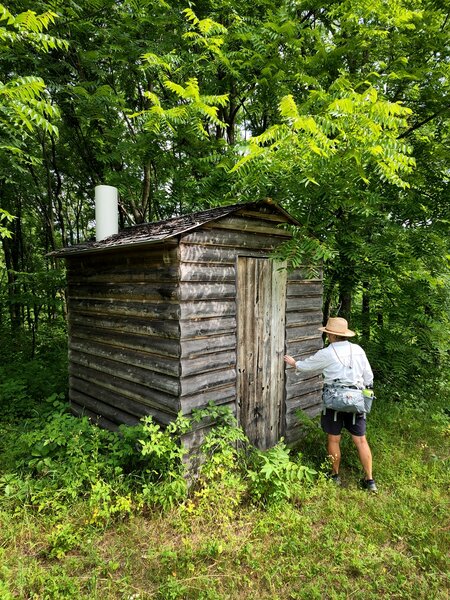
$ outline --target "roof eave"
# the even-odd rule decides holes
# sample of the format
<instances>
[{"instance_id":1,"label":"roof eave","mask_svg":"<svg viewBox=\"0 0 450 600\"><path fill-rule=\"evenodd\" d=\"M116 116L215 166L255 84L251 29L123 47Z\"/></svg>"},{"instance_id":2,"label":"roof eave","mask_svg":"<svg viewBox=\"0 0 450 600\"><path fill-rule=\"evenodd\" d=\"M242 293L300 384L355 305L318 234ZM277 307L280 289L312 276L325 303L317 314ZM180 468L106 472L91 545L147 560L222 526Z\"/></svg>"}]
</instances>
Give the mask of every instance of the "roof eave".
<instances>
[{"instance_id":1,"label":"roof eave","mask_svg":"<svg viewBox=\"0 0 450 600\"><path fill-rule=\"evenodd\" d=\"M185 228L166 235L157 239L140 241L133 241L126 243L114 245L105 245L94 247L82 248L76 247L68 247L52 252L46 255L58 258L68 258L74 256L93 254L118 251L125 249L135 248L163 243L186 234L201 227L207 223L211 223L251 206L258 206L265 204L275 209L283 215L291 225L300 226L301 224L286 211L271 199L267 198L261 201L252 202L235 205L230 205L230 210L209 220L195 223Z\"/></svg>"}]
</instances>

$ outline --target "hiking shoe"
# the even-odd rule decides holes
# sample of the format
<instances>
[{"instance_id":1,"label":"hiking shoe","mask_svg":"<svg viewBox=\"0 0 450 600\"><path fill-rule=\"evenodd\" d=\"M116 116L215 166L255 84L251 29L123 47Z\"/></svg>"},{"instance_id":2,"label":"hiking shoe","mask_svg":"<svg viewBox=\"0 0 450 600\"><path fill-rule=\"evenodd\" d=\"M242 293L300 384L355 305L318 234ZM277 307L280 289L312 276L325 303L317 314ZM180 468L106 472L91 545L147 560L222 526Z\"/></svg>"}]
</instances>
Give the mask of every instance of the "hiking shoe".
<instances>
[{"instance_id":1,"label":"hiking shoe","mask_svg":"<svg viewBox=\"0 0 450 600\"><path fill-rule=\"evenodd\" d=\"M378 492L378 490L374 480L372 479L362 479L361 482L361 487L369 492L376 493Z\"/></svg>"},{"instance_id":2,"label":"hiking shoe","mask_svg":"<svg viewBox=\"0 0 450 600\"><path fill-rule=\"evenodd\" d=\"M333 482L335 486L341 486L342 484L341 478L340 478L339 474L332 474L327 477L331 480L329 481Z\"/></svg>"}]
</instances>

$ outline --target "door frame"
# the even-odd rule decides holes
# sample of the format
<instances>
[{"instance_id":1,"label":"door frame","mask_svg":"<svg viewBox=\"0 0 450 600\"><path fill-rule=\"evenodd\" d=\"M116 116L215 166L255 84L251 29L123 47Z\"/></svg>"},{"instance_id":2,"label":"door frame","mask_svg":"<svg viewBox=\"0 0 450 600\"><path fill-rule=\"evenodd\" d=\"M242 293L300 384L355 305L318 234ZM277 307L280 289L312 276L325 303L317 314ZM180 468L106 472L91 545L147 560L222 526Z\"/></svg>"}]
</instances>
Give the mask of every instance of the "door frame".
<instances>
[{"instance_id":1,"label":"door frame","mask_svg":"<svg viewBox=\"0 0 450 600\"><path fill-rule=\"evenodd\" d=\"M236 258L236 413L238 424L243 427L251 442L261 449L266 449L276 444L285 431L285 367L283 357L285 352L286 318L286 292L287 276L286 263L272 259L267 255L241 253ZM257 276L270 277L270 281L255 281ZM258 298L262 303L255 314L253 309L258 304ZM252 275L255 280L249 284L248 278ZM267 261L262 265L258 265L257 260ZM248 296L250 286L250 299Z\"/></svg>"}]
</instances>

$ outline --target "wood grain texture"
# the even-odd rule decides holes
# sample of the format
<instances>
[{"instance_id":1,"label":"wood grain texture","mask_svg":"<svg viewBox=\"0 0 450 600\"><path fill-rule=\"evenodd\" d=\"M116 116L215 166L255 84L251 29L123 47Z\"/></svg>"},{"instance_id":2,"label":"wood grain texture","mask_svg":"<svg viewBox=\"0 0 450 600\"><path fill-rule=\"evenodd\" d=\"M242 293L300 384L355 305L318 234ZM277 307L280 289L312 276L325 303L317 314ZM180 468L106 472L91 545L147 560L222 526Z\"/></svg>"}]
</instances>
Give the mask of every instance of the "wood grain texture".
<instances>
[{"instance_id":1,"label":"wood grain texture","mask_svg":"<svg viewBox=\"0 0 450 600\"><path fill-rule=\"evenodd\" d=\"M67 257L68 273L71 405L77 414L99 415L100 424L113 428L120 422L136 422L142 415L150 415L163 424L170 422L180 410L188 416L193 409L205 407L211 401L231 407L243 421L249 434L260 447L270 447L283 435L293 443L301 433L295 414L298 409L314 412L320 404L321 381L318 377L302 380L293 372L286 371L282 356L286 352L302 358L322 347L321 335L317 330L322 320L322 274L310 279L310 269L280 270L269 257L273 249L289 237L289 233L278 226L288 220L285 215L265 206L261 212L251 209L215 221L162 243ZM243 367L247 376L237 376L237 367Z\"/></svg>"},{"instance_id":2,"label":"wood grain texture","mask_svg":"<svg viewBox=\"0 0 450 600\"><path fill-rule=\"evenodd\" d=\"M110 375L114 375L126 381L134 382L165 392L170 396L178 395L179 391L179 378L173 376L128 364L118 361L113 358L108 358L93 354L87 351L87 348L79 349L72 348L70 344L69 349L69 361L82 367L89 367Z\"/></svg>"},{"instance_id":3,"label":"wood grain texture","mask_svg":"<svg viewBox=\"0 0 450 600\"><path fill-rule=\"evenodd\" d=\"M286 270L279 271L276 264L268 259L259 259L238 257L237 270L238 303L237 310L237 359L238 373L237 388L239 420L251 442L261 449L269 448L277 442L284 427L282 422L284 395L284 366L282 359L284 348L284 315Z\"/></svg>"},{"instance_id":4,"label":"wood grain texture","mask_svg":"<svg viewBox=\"0 0 450 600\"><path fill-rule=\"evenodd\" d=\"M94 385L106 390L107 393L116 393L126 398L159 411L174 415L180 410L179 394L170 394L166 391L161 391L151 386L151 382L140 383L133 380L127 380L120 376L100 370L94 367L82 365L78 363L72 362L69 366L70 381L75 385L77 381L83 381L88 385Z\"/></svg>"},{"instance_id":5,"label":"wood grain texture","mask_svg":"<svg viewBox=\"0 0 450 600\"><path fill-rule=\"evenodd\" d=\"M74 400L69 400L69 405L72 413L76 416L81 417L85 417L89 418L93 425L95 425L111 431L119 431L119 424L109 420L101 415L95 413L82 404L80 405L73 401Z\"/></svg>"}]
</instances>

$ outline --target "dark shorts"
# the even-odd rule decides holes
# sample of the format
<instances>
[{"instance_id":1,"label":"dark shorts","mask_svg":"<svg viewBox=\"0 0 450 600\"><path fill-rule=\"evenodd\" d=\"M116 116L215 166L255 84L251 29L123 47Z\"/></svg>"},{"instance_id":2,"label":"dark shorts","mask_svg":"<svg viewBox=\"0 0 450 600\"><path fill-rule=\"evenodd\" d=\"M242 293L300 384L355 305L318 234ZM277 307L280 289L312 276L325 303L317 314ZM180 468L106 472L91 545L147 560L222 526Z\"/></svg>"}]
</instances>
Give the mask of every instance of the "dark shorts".
<instances>
[{"instance_id":1,"label":"dark shorts","mask_svg":"<svg viewBox=\"0 0 450 600\"><path fill-rule=\"evenodd\" d=\"M321 421L321 425L324 432L333 435L340 435L343 427L347 429L352 435L360 437L365 435L366 431L366 420L364 414L359 414L339 412L327 408L325 416L322 412Z\"/></svg>"}]
</instances>

